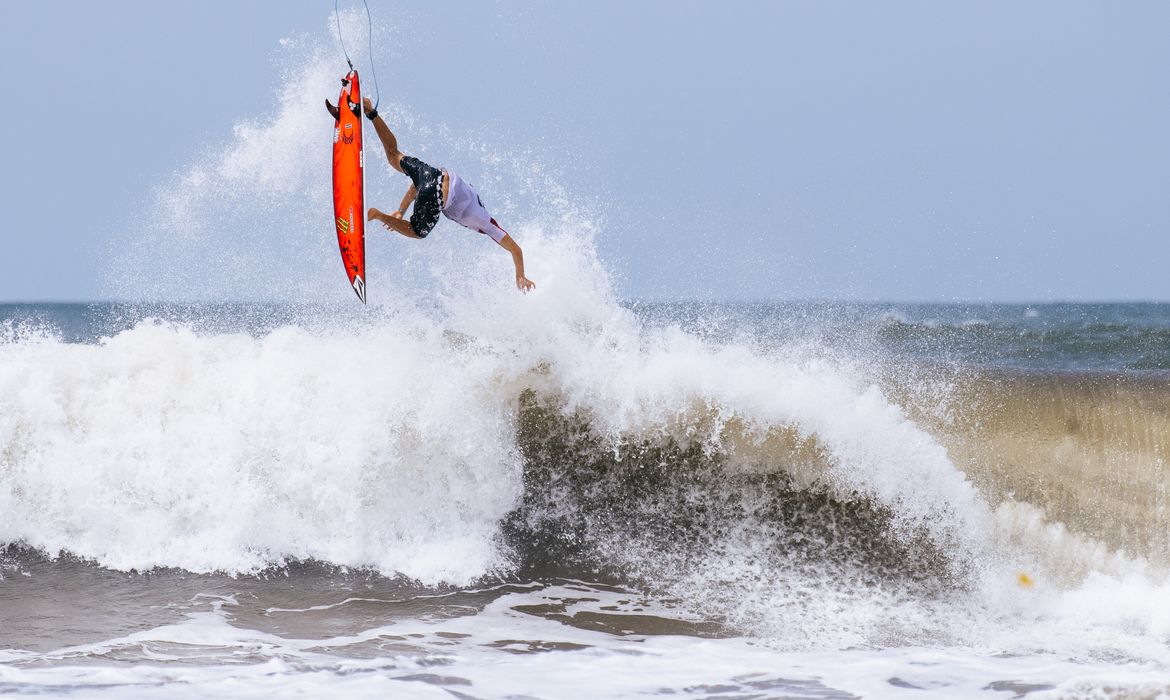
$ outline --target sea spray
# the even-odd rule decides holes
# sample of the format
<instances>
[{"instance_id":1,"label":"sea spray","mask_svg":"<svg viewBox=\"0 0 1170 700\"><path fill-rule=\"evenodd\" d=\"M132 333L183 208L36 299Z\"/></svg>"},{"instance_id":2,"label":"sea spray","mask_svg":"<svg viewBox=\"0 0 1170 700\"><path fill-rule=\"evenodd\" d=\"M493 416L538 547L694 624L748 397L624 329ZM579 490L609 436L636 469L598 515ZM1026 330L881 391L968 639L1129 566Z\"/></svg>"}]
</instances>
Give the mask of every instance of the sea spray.
<instances>
[{"instance_id":1,"label":"sea spray","mask_svg":"<svg viewBox=\"0 0 1170 700\"><path fill-rule=\"evenodd\" d=\"M491 541L496 524L517 498L518 464L510 436L508 398L493 391L492 365L467 356L449 357L441 329L426 325L348 336L312 336L292 326L256 339L244 333L202 337L180 326L146 322L95 345L8 345L1 348L0 439L3 445L0 538L54 552L69 552L121 570L178 567L193 571L250 572L292 559L314 559L438 581L464 582L491 570L497 561ZM475 405L476 420L463 419L468 405ZM458 363L458 378L445 368ZM385 357L395 358L388 372Z\"/></svg>"}]
</instances>

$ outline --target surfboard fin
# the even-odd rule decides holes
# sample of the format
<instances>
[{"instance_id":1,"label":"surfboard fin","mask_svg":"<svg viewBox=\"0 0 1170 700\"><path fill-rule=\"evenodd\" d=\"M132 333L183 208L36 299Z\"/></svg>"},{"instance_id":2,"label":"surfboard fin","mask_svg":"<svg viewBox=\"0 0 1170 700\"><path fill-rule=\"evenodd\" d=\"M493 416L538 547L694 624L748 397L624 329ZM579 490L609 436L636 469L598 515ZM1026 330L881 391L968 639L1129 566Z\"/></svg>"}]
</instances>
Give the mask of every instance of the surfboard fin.
<instances>
[{"instance_id":1,"label":"surfboard fin","mask_svg":"<svg viewBox=\"0 0 1170 700\"><path fill-rule=\"evenodd\" d=\"M330 103L326 98L325 103L327 111L331 114L336 121L340 121L340 112L338 108Z\"/></svg>"}]
</instances>

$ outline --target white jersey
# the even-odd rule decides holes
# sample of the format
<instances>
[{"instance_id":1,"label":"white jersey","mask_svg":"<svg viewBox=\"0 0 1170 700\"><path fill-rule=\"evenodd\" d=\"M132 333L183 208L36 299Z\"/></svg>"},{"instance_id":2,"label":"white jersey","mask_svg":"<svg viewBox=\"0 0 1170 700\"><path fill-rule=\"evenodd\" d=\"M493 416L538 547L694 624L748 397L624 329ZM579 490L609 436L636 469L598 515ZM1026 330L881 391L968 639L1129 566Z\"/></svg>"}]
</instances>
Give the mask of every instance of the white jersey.
<instances>
[{"instance_id":1,"label":"white jersey","mask_svg":"<svg viewBox=\"0 0 1170 700\"><path fill-rule=\"evenodd\" d=\"M507 234L489 214L474 188L455 173L448 170L448 197L442 211L446 217L465 227L487 235L498 243L504 238Z\"/></svg>"}]
</instances>

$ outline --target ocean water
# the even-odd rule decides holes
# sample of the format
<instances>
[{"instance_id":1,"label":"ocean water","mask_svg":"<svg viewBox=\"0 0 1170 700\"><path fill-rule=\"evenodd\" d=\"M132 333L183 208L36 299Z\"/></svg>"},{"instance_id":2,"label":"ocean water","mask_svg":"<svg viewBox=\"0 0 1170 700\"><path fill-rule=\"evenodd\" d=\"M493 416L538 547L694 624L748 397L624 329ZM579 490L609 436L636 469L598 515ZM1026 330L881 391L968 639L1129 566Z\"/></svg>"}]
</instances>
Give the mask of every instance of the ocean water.
<instances>
[{"instance_id":1,"label":"ocean water","mask_svg":"<svg viewBox=\"0 0 1170 700\"><path fill-rule=\"evenodd\" d=\"M241 120L226 143L212 146L138 203L125 229L109 233L104 288L112 304L0 304L0 694L74 697L715 698L1153 698L1170 696L1170 304L720 303L624 300L606 259L611 226L590 202L557 183L557 166L498 145L507 138L454 137L390 99L382 106L404 141L458 162L523 246L536 292L517 293L503 252L445 222L425 242L369 234L369 308L357 304L342 275L330 222L327 122L320 99L336 94L339 69L329 16L320 36L290 37L279 49L283 74L270 111ZM403 181L375 168L368 175L370 202L397 201ZM347 32L364 33L364 13L342 15Z\"/></svg>"},{"instance_id":2,"label":"ocean water","mask_svg":"<svg viewBox=\"0 0 1170 700\"><path fill-rule=\"evenodd\" d=\"M1170 421L1170 382L1153 339L1170 330L1170 305L923 306L919 305L624 303L550 291L526 297L503 288L488 305L473 297L423 312L412 302L360 311L274 304L0 305L0 689L7 693L91 697L235 697L337 694L388 697L1056 697L1155 697L1170 691L1170 535L1166 470Z\"/></svg>"}]
</instances>

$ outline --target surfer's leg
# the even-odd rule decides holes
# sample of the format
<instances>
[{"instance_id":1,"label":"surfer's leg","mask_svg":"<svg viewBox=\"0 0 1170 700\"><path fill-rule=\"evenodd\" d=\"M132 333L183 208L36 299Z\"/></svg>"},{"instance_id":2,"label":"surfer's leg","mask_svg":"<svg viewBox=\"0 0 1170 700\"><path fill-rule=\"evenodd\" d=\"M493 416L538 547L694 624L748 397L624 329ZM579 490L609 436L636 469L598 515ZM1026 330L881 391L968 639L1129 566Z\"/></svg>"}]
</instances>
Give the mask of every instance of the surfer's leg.
<instances>
[{"instance_id":1,"label":"surfer's leg","mask_svg":"<svg viewBox=\"0 0 1170 700\"><path fill-rule=\"evenodd\" d=\"M403 155L398 149L396 137L385 122L380 115L375 117L372 121L376 132L383 145L387 158L393 168L403 173L400 163Z\"/></svg>"},{"instance_id":2,"label":"surfer's leg","mask_svg":"<svg viewBox=\"0 0 1170 700\"><path fill-rule=\"evenodd\" d=\"M385 214L376 208L370 207L368 214L368 220L373 221L375 220L380 222L388 228L410 238L421 239L422 237L417 235L408 221L400 218L395 218Z\"/></svg>"}]
</instances>

